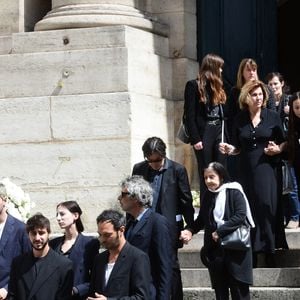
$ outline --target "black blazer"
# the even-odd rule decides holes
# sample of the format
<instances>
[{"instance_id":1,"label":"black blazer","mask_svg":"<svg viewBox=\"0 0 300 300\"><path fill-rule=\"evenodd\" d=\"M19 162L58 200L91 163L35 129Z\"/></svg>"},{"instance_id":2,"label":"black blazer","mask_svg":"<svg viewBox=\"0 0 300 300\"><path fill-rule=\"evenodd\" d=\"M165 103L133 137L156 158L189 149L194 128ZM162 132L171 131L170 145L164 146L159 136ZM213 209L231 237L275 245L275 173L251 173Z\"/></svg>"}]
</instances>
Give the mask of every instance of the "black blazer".
<instances>
[{"instance_id":1,"label":"black blazer","mask_svg":"<svg viewBox=\"0 0 300 300\"><path fill-rule=\"evenodd\" d=\"M125 233L126 239L130 244L140 249L149 255L150 261L152 278L156 291L156 299L162 300L169 299L170 295L172 275L172 266L173 264L171 256L172 252L171 244L170 231L169 225L167 219L163 216L148 209L132 230L129 237L126 234L131 222L128 222Z\"/></svg>"},{"instance_id":2,"label":"black blazer","mask_svg":"<svg viewBox=\"0 0 300 300\"><path fill-rule=\"evenodd\" d=\"M147 254L126 242L119 255L116 261L106 286L105 285L105 276L106 266L108 262L109 252L107 251L101 253L96 256L92 272L89 296L93 297L97 291L97 293L102 294L110 299L129 300L149 300L149 287L151 283L150 266Z\"/></svg>"},{"instance_id":3,"label":"black blazer","mask_svg":"<svg viewBox=\"0 0 300 300\"><path fill-rule=\"evenodd\" d=\"M207 106L204 102L200 102L200 96L198 88L198 84L196 80L191 80L186 83L184 94L184 114L185 116L187 129L190 135L191 144L193 145L203 140L203 137L208 119L207 110ZM221 119L227 120L227 106L223 105L219 105L222 109L221 115ZM226 137L228 136L226 121L225 124L224 133ZM207 86L206 91L208 98L211 93Z\"/></svg>"},{"instance_id":4,"label":"black blazer","mask_svg":"<svg viewBox=\"0 0 300 300\"><path fill-rule=\"evenodd\" d=\"M73 275L72 262L68 259L58 254L50 248L48 254L44 257L42 259L38 276L35 278L34 274L35 272L34 265L36 261L31 252L17 257L13 261L11 269L10 278L8 289L8 300L69 300L71 299L73 283Z\"/></svg>"},{"instance_id":5,"label":"black blazer","mask_svg":"<svg viewBox=\"0 0 300 300\"><path fill-rule=\"evenodd\" d=\"M15 257L25 253L31 251L31 245L25 228L25 224L19 220L14 217L8 215L2 234L0 241L0 288L4 288L7 289L9 278L10 269L12 261Z\"/></svg>"},{"instance_id":6,"label":"black blazer","mask_svg":"<svg viewBox=\"0 0 300 300\"><path fill-rule=\"evenodd\" d=\"M193 233L195 233L204 228L205 231L204 236L204 244L210 260L213 260L215 254L219 254L222 250L219 243L213 241L211 233L216 231L220 237L232 232L245 222L246 216L246 204L242 194L239 190L233 189L227 189L226 194L226 200L224 216L225 223L217 229L217 227L213 217L213 210L215 206L215 200L216 194L209 191L205 192L199 213L199 214L192 227L190 228ZM224 250L223 254L224 256L224 262L227 269L233 277L242 282L249 284L253 284L252 261L252 252L250 248L248 251Z\"/></svg>"},{"instance_id":7,"label":"black blazer","mask_svg":"<svg viewBox=\"0 0 300 300\"><path fill-rule=\"evenodd\" d=\"M98 239L80 234L79 234L71 250L70 254L68 258L73 262L74 278L74 286L78 291L80 296L84 299L88 293L89 289L90 274L92 269L93 261L95 257L99 252L99 243ZM49 243L52 249L61 254L60 252L60 248L64 240L64 235L51 240Z\"/></svg>"},{"instance_id":8,"label":"black blazer","mask_svg":"<svg viewBox=\"0 0 300 300\"><path fill-rule=\"evenodd\" d=\"M185 167L178 163L167 158L165 159L169 167L164 171L162 179L161 188L158 201L158 207L157 211L167 218L170 224L172 230L173 229L172 237L178 241L180 232L183 228L183 221L176 222L176 215L183 215L185 222L189 225L193 223L194 217L194 211L191 192L187 174ZM144 161L134 165L132 174L142 176L145 180L149 181L150 171L151 166L145 161Z\"/></svg>"},{"instance_id":9,"label":"black blazer","mask_svg":"<svg viewBox=\"0 0 300 300\"><path fill-rule=\"evenodd\" d=\"M184 112L186 119L186 123L187 129L190 135L191 143L192 145L202 141L205 128L206 120L206 112L205 105L202 101L200 104L200 96L198 88L197 80L191 80L186 83L184 94Z\"/></svg>"}]
</instances>

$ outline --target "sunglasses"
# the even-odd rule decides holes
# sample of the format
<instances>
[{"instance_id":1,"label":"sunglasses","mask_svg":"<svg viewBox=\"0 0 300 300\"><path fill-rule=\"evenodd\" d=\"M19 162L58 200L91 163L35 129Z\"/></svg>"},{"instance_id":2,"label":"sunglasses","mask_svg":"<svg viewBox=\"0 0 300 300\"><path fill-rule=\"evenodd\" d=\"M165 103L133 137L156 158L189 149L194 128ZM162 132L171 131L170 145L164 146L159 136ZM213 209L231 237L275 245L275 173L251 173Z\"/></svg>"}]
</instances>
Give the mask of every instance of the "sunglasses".
<instances>
[{"instance_id":1,"label":"sunglasses","mask_svg":"<svg viewBox=\"0 0 300 300\"><path fill-rule=\"evenodd\" d=\"M131 195L130 194L129 192L121 192L121 196L120 194L121 198L123 198L127 195Z\"/></svg>"},{"instance_id":2,"label":"sunglasses","mask_svg":"<svg viewBox=\"0 0 300 300\"><path fill-rule=\"evenodd\" d=\"M145 157L145 161L150 164L153 163L158 163L163 161L163 158L159 158L155 160L150 160L146 158Z\"/></svg>"}]
</instances>

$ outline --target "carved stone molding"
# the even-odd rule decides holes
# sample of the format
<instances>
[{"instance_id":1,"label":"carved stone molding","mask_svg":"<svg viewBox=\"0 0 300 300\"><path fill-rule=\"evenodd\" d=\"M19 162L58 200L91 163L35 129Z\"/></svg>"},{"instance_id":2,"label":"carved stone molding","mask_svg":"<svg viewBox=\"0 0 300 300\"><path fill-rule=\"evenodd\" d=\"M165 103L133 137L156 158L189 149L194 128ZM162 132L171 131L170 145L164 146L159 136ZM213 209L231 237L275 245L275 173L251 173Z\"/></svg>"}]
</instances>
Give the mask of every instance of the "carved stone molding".
<instances>
[{"instance_id":1,"label":"carved stone molding","mask_svg":"<svg viewBox=\"0 0 300 300\"><path fill-rule=\"evenodd\" d=\"M135 7L135 1L107 0L96 0L92 1L86 0L77 1L74 5L75 1L67 0L60 0L52 2L52 10L39 22L35 25L35 31L40 31L60 29L79 28L96 27L116 25L128 25L165 36L168 34L168 26L161 23L150 14L145 12L143 12Z\"/></svg>"}]
</instances>

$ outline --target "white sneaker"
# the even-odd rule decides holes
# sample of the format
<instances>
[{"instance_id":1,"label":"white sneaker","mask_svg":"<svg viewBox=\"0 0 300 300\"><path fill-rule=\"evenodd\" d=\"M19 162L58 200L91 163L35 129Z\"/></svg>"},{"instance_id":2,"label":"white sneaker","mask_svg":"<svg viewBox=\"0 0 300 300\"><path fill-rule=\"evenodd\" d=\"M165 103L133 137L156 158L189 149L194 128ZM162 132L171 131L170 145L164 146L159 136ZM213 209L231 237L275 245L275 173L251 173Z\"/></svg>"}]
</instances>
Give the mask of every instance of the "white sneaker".
<instances>
[{"instance_id":1,"label":"white sneaker","mask_svg":"<svg viewBox=\"0 0 300 300\"><path fill-rule=\"evenodd\" d=\"M296 221L290 220L286 227L286 229L297 229L299 225L299 221Z\"/></svg>"}]
</instances>

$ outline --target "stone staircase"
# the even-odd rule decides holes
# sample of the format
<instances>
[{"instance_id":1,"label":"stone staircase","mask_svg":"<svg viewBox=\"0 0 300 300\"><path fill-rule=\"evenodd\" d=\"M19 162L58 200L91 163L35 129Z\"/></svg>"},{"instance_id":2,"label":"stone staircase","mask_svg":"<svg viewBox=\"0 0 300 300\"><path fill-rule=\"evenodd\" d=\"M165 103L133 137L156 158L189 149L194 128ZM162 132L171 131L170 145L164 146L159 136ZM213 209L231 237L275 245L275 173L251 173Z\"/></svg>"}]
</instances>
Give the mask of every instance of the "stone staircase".
<instances>
[{"instance_id":1,"label":"stone staircase","mask_svg":"<svg viewBox=\"0 0 300 300\"><path fill-rule=\"evenodd\" d=\"M261 257L258 257L258 268L254 269L254 284L250 287L251 295L251 299L272 300L300 300L300 229L295 230L286 230L286 235L290 250L277 250L275 256L277 268L265 268ZM214 291L211 287L208 271L202 263L200 259L200 249L203 244L203 231L193 237L191 242L179 251L179 259L181 267L182 277L184 289L184 300L194 300L198 299L205 300L211 300L215 299Z\"/></svg>"}]
</instances>

